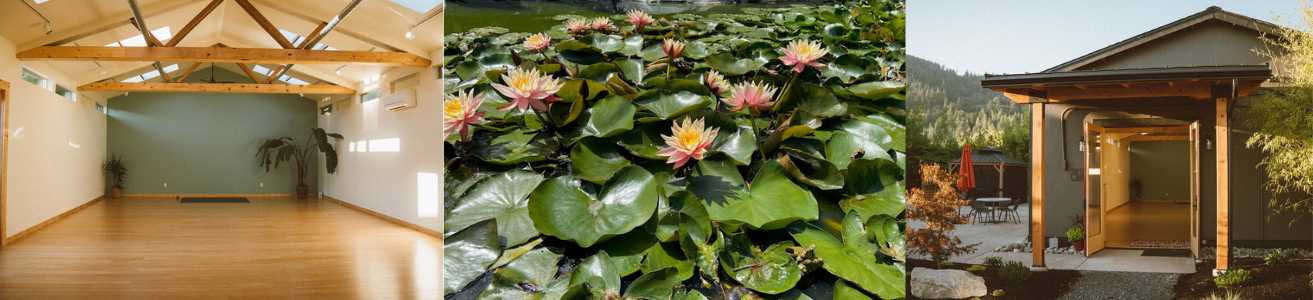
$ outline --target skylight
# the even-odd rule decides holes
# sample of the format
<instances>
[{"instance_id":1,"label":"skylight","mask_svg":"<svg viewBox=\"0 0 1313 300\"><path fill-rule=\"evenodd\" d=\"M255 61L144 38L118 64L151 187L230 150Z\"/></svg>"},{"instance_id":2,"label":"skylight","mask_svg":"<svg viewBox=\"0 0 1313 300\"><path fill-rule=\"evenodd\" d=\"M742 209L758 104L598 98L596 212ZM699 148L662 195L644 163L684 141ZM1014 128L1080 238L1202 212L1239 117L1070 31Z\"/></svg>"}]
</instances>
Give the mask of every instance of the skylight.
<instances>
[{"instance_id":1,"label":"skylight","mask_svg":"<svg viewBox=\"0 0 1313 300\"><path fill-rule=\"evenodd\" d=\"M280 28L279 30L282 35L289 41L294 45L301 45L304 41L305 37L293 32ZM312 49L317 50L327 50L332 51L336 49L325 44L321 42L315 45Z\"/></svg>"},{"instance_id":2,"label":"skylight","mask_svg":"<svg viewBox=\"0 0 1313 300\"><path fill-rule=\"evenodd\" d=\"M428 12L432 10L439 5L440 1L438 0L391 0L392 2L420 13L424 13Z\"/></svg>"},{"instance_id":3,"label":"skylight","mask_svg":"<svg viewBox=\"0 0 1313 300\"><path fill-rule=\"evenodd\" d=\"M142 35L136 35L136 36L111 43L106 45L106 47L143 47L147 46L145 39ZM168 41L172 36L171 29L169 26L165 26L151 31L152 35L162 42Z\"/></svg>"},{"instance_id":4,"label":"skylight","mask_svg":"<svg viewBox=\"0 0 1313 300\"><path fill-rule=\"evenodd\" d=\"M127 83L138 83L150 80L161 76L158 70L152 70L147 72L146 72L139 75L130 77L123 80L120 82ZM166 73L171 73L175 72L179 70L179 66L176 64L171 64L173 65L164 66L163 69Z\"/></svg>"},{"instance_id":5,"label":"skylight","mask_svg":"<svg viewBox=\"0 0 1313 300\"><path fill-rule=\"evenodd\" d=\"M42 4L49 1L50 0L35 0L33 1L37 4Z\"/></svg>"}]
</instances>

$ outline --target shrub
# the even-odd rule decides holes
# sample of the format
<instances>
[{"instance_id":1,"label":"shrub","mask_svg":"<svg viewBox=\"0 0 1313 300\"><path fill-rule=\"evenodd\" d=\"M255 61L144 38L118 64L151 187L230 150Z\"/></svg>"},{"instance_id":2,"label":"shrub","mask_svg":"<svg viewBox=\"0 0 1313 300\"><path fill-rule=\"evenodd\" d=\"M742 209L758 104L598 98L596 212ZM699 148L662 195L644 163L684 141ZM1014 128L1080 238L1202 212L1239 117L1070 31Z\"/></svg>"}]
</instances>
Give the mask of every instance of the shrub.
<instances>
[{"instance_id":1,"label":"shrub","mask_svg":"<svg viewBox=\"0 0 1313 300\"><path fill-rule=\"evenodd\" d=\"M1264 255L1264 264L1270 266L1282 264L1287 262L1291 260L1295 255L1295 250L1291 249L1273 249Z\"/></svg>"},{"instance_id":2,"label":"shrub","mask_svg":"<svg viewBox=\"0 0 1313 300\"><path fill-rule=\"evenodd\" d=\"M1068 228L1065 234L1068 240L1069 241L1073 242L1077 241L1084 240L1085 236L1085 233L1082 227L1078 226L1075 226Z\"/></svg>"},{"instance_id":3,"label":"shrub","mask_svg":"<svg viewBox=\"0 0 1313 300\"><path fill-rule=\"evenodd\" d=\"M446 199L444 293L517 299L546 297L549 292L590 299L661 298L693 293L684 287L715 286L729 298L799 291L814 284L803 276L841 277L855 289L885 298L903 298L905 247L903 235L905 152L902 14L902 0L864 4L747 8L736 14L650 16L635 11L632 16L569 21L544 32L531 34L491 28L447 34L442 72L448 97L444 104Z\"/></svg>"},{"instance_id":4,"label":"shrub","mask_svg":"<svg viewBox=\"0 0 1313 300\"><path fill-rule=\"evenodd\" d=\"M1004 280L1007 284L1012 285L1019 284L1025 281L1030 276L1031 270L1021 262L1013 261L1007 261L1001 268L997 269L997 275Z\"/></svg>"},{"instance_id":5,"label":"shrub","mask_svg":"<svg viewBox=\"0 0 1313 300\"><path fill-rule=\"evenodd\" d=\"M921 186L909 190L907 214L907 218L924 222L925 228L912 228L907 235L907 243L911 253L928 255L936 262L941 264L948 261L952 255L970 253L975 250L975 245L963 245L959 238L949 235L958 223L962 223L966 220L957 210L970 202L960 196L954 186L956 181L955 176L937 164L922 164L920 168Z\"/></svg>"},{"instance_id":6,"label":"shrub","mask_svg":"<svg viewBox=\"0 0 1313 300\"><path fill-rule=\"evenodd\" d=\"M1001 267L1004 263L1003 259L1001 257L993 256L989 256L984 259L984 265L990 268L996 268L994 269Z\"/></svg>"},{"instance_id":7,"label":"shrub","mask_svg":"<svg viewBox=\"0 0 1313 300\"><path fill-rule=\"evenodd\" d=\"M971 266L967 267L966 271L971 272L981 272L987 270L987 267L983 265L969 265Z\"/></svg>"},{"instance_id":8,"label":"shrub","mask_svg":"<svg viewBox=\"0 0 1313 300\"><path fill-rule=\"evenodd\" d=\"M1243 269L1231 269L1224 272L1220 275L1214 278L1214 281L1217 286L1223 288L1228 288L1246 283L1250 278L1250 272Z\"/></svg>"},{"instance_id":9,"label":"shrub","mask_svg":"<svg viewBox=\"0 0 1313 300\"><path fill-rule=\"evenodd\" d=\"M1203 300L1242 300L1239 293L1235 293L1228 290L1225 294L1220 296L1216 294L1212 294Z\"/></svg>"}]
</instances>

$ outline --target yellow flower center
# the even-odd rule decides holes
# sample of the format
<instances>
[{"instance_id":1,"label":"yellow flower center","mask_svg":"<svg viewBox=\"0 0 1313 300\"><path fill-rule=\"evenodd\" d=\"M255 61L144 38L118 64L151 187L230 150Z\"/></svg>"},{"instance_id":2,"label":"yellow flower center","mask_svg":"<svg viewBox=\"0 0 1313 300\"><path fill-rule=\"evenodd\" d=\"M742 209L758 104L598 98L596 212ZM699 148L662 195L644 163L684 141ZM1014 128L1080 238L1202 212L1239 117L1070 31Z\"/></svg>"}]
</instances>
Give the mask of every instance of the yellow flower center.
<instances>
[{"instance_id":1,"label":"yellow flower center","mask_svg":"<svg viewBox=\"0 0 1313 300\"><path fill-rule=\"evenodd\" d=\"M809 44L801 44L796 49L796 53L800 56L807 57L815 55L818 51L817 48Z\"/></svg>"},{"instance_id":2,"label":"yellow flower center","mask_svg":"<svg viewBox=\"0 0 1313 300\"><path fill-rule=\"evenodd\" d=\"M702 135L700 131L688 129L684 129L676 134L676 139L679 144L682 148L689 149L694 149L700 144L702 140Z\"/></svg>"},{"instance_id":3,"label":"yellow flower center","mask_svg":"<svg viewBox=\"0 0 1313 300\"><path fill-rule=\"evenodd\" d=\"M461 101L452 99L444 102L444 113L445 117L454 119L461 117L464 111Z\"/></svg>"},{"instance_id":4,"label":"yellow flower center","mask_svg":"<svg viewBox=\"0 0 1313 300\"><path fill-rule=\"evenodd\" d=\"M520 76L512 76L510 82L508 82L508 85L517 90L521 91L525 91L529 90L532 86L533 80L530 76L526 76L522 75Z\"/></svg>"}]
</instances>

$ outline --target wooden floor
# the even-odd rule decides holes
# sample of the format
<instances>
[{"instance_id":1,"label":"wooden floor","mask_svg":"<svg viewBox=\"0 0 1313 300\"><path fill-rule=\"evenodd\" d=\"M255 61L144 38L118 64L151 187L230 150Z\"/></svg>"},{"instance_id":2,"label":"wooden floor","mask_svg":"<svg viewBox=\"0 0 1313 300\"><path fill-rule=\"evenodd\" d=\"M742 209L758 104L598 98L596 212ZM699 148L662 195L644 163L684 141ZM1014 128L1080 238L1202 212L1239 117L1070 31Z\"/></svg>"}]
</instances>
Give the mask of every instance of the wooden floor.
<instances>
[{"instance_id":1,"label":"wooden floor","mask_svg":"<svg viewBox=\"0 0 1313 300\"><path fill-rule=\"evenodd\" d=\"M248 204L181 204L173 200L105 200L0 250L0 299L441 299L441 240L327 201L281 199L252 201Z\"/></svg>"},{"instance_id":2,"label":"wooden floor","mask_svg":"<svg viewBox=\"0 0 1313 300\"><path fill-rule=\"evenodd\" d=\"M1128 247L1134 240L1157 241L1189 241L1189 203L1175 203L1132 201L1105 213L1106 247Z\"/></svg>"}]
</instances>

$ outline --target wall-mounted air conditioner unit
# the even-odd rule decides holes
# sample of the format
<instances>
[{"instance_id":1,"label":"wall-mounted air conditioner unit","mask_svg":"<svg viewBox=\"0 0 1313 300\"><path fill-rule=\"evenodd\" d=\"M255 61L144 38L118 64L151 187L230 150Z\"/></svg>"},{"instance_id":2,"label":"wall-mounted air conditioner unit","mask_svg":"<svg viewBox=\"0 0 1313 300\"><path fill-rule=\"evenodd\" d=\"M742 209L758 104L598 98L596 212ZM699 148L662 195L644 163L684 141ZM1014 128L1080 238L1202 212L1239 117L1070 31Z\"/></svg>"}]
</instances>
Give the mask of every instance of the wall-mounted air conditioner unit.
<instances>
[{"instance_id":1,"label":"wall-mounted air conditioner unit","mask_svg":"<svg viewBox=\"0 0 1313 300\"><path fill-rule=\"evenodd\" d=\"M381 99L385 109L392 111L403 110L411 108L416 105L416 90L412 88L410 89L403 89L396 91L396 92Z\"/></svg>"}]
</instances>

